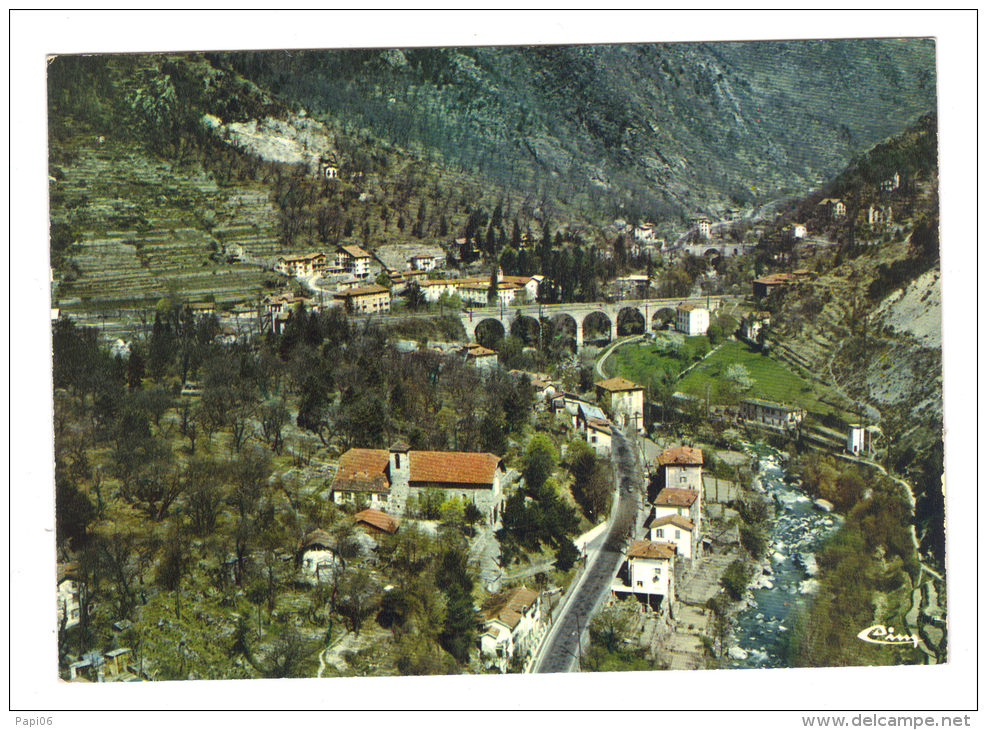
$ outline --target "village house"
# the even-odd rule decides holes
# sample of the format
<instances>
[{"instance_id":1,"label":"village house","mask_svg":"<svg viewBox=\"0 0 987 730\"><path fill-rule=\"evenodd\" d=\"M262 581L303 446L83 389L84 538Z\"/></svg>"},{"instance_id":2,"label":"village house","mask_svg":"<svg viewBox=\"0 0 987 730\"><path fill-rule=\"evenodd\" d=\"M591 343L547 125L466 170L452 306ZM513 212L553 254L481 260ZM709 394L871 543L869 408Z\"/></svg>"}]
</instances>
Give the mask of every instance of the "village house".
<instances>
[{"instance_id":1,"label":"village house","mask_svg":"<svg viewBox=\"0 0 987 730\"><path fill-rule=\"evenodd\" d=\"M647 296L650 285L650 279L645 275L631 275L616 278L611 285L611 289L614 295L620 297L643 298Z\"/></svg>"},{"instance_id":2,"label":"village house","mask_svg":"<svg viewBox=\"0 0 987 730\"><path fill-rule=\"evenodd\" d=\"M630 424L641 433L645 433L644 414L644 387L620 377L615 377L595 383L598 400L609 410L612 418L618 426L623 427Z\"/></svg>"},{"instance_id":3,"label":"village house","mask_svg":"<svg viewBox=\"0 0 987 730\"><path fill-rule=\"evenodd\" d=\"M585 422L584 433L584 438L591 447L598 457L608 457L612 451L612 424L605 418L600 418L588 417Z\"/></svg>"},{"instance_id":4,"label":"village house","mask_svg":"<svg viewBox=\"0 0 987 730\"><path fill-rule=\"evenodd\" d=\"M675 546L678 555L689 560L697 553L697 547L699 532L692 520L686 517L678 515L667 515L653 518L646 523L649 540L669 542Z\"/></svg>"},{"instance_id":5,"label":"village house","mask_svg":"<svg viewBox=\"0 0 987 730\"><path fill-rule=\"evenodd\" d=\"M368 508L353 515L353 519L356 525L361 528L370 535L377 537L385 534L392 535L396 533L400 524L400 520L380 510L372 508Z\"/></svg>"},{"instance_id":6,"label":"village house","mask_svg":"<svg viewBox=\"0 0 987 730\"><path fill-rule=\"evenodd\" d=\"M640 242L649 242L654 241L654 227L652 223L643 223L634 227L632 232L635 239Z\"/></svg>"},{"instance_id":7,"label":"village house","mask_svg":"<svg viewBox=\"0 0 987 730\"><path fill-rule=\"evenodd\" d=\"M893 220L893 212L891 206L882 206L870 205L866 215L867 224L874 225L888 223Z\"/></svg>"},{"instance_id":8,"label":"village house","mask_svg":"<svg viewBox=\"0 0 987 730\"><path fill-rule=\"evenodd\" d=\"M501 458L491 453L462 452L412 451L404 442L397 442L388 449L350 449L340 457L332 488L333 500L337 503L364 501L391 514L404 514L410 499L438 493L443 499L458 498L477 507L491 525L501 516L503 498L502 479L505 469Z\"/></svg>"},{"instance_id":9,"label":"village house","mask_svg":"<svg viewBox=\"0 0 987 730\"><path fill-rule=\"evenodd\" d=\"M700 237L704 239L709 239L711 235L711 221L706 218L701 218L696 220L696 224Z\"/></svg>"},{"instance_id":10,"label":"village house","mask_svg":"<svg viewBox=\"0 0 987 730\"><path fill-rule=\"evenodd\" d=\"M514 656L527 661L533 654L546 627L542 618L540 594L525 587L519 586L491 596L484 601L478 613L482 623L480 630L480 648L481 660L485 667L495 667L506 673Z\"/></svg>"},{"instance_id":11,"label":"village house","mask_svg":"<svg viewBox=\"0 0 987 730\"><path fill-rule=\"evenodd\" d=\"M689 336L693 336L705 334L708 330L710 318L710 314L709 310L701 305L686 302L679 304L676 310L676 315L675 326L676 330Z\"/></svg>"},{"instance_id":12,"label":"village house","mask_svg":"<svg viewBox=\"0 0 987 730\"><path fill-rule=\"evenodd\" d=\"M550 396L549 409L552 414L560 418L573 428L577 427L578 414L580 405L593 406L579 396L565 391L560 391Z\"/></svg>"},{"instance_id":13,"label":"village house","mask_svg":"<svg viewBox=\"0 0 987 730\"><path fill-rule=\"evenodd\" d=\"M759 343L762 332L766 331L770 324L770 312L764 311L752 312L742 318L740 326L740 337L749 343L754 344Z\"/></svg>"},{"instance_id":14,"label":"village house","mask_svg":"<svg viewBox=\"0 0 987 730\"><path fill-rule=\"evenodd\" d=\"M313 300L295 295L289 292L278 294L270 294L263 299L261 305L262 316L265 316L275 333L280 333L286 321L296 311L300 305L308 309L318 309Z\"/></svg>"},{"instance_id":15,"label":"village house","mask_svg":"<svg viewBox=\"0 0 987 730\"><path fill-rule=\"evenodd\" d=\"M796 278L793 274L781 272L766 275L756 279L753 282L753 293L756 298L762 298L771 294L771 292L778 288L788 286L796 282Z\"/></svg>"},{"instance_id":16,"label":"village house","mask_svg":"<svg viewBox=\"0 0 987 730\"><path fill-rule=\"evenodd\" d=\"M339 247L342 255L342 266L346 272L357 278L366 278L370 272L371 255L360 247L356 245L347 245Z\"/></svg>"},{"instance_id":17,"label":"village house","mask_svg":"<svg viewBox=\"0 0 987 730\"><path fill-rule=\"evenodd\" d=\"M498 352L482 346L477 343L468 343L455 351L464 358L467 364L480 370L489 371L497 368L498 364Z\"/></svg>"},{"instance_id":18,"label":"village house","mask_svg":"<svg viewBox=\"0 0 987 730\"><path fill-rule=\"evenodd\" d=\"M656 542L648 540L635 540L629 546L626 553L627 560L621 567L610 588L615 595L633 595L643 602L650 610L661 610L665 608L671 611L675 601L674 561L676 556L676 547L668 542Z\"/></svg>"},{"instance_id":19,"label":"village house","mask_svg":"<svg viewBox=\"0 0 987 730\"><path fill-rule=\"evenodd\" d=\"M349 288L338 292L333 295L334 303L343 306L348 313L367 314L389 312L391 303L391 291L384 286L376 284Z\"/></svg>"},{"instance_id":20,"label":"village house","mask_svg":"<svg viewBox=\"0 0 987 730\"><path fill-rule=\"evenodd\" d=\"M330 153L326 153L319 157L318 164L319 175L326 180L334 180L338 179L339 173L339 167L337 157Z\"/></svg>"},{"instance_id":21,"label":"village house","mask_svg":"<svg viewBox=\"0 0 987 730\"><path fill-rule=\"evenodd\" d=\"M296 550L296 561L299 568L301 581L314 585L332 580L334 572L341 568L342 562L335 549L336 541L329 533L321 529L315 529L306 534L301 540Z\"/></svg>"},{"instance_id":22,"label":"village house","mask_svg":"<svg viewBox=\"0 0 987 730\"><path fill-rule=\"evenodd\" d=\"M428 272L436 268L437 264L435 255L430 254L415 254L409 258L408 263L411 270Z\"/></svg>"},{"instance_id":23,"label":"village house","mask_svg":"<svg viewBox=\"0 0 987 730\"><path fill-rule=\"evenodd\" d=\"M599 407L588 403L580 402L577 406L575 421L576 428L580 434L598 456L609 456L612 449L612 425L603 412Z\"/></svg>"},{"instance_id":24,"label":"village house","mask_svg":"<svg viewBox=\"0 0 987 730\"><path fill-rule=\"evenodd\" d=\"M347 450L340 458L332 485L332 499L336 504L355 503L363 502L372 506L385 506L390 492L390 482L387 475L388 459L388 452L380 449L360 449L355 448Z\"/></svg>"},{"instance_id":25,"label":"village house","mask_svg":"<svg viewBox=\"0 0 987 730\"><path fill-rule=\"evenodd\" d=\"M788 238L793 241L806 239L807 235L807 228L804 224L792 223L786 230Z\"/></svg>"},{"instance_id":26,"label":"village house","mask_svg":"<svg viewBox=\"0 0 987 730\"><path fill-rule=\"evenodd\" d=\"M768 425L786 428L800 424L805 414L805 409L760 399L752 399L743 400L740 405L741 416L747 420L754 421Z\"/></svg>"},{"instance_id":27,"label":"village house","mask_svg":"<svg viewBox=\"0 0 987 730\"><path fill-rule=\"evenodd\" d=\"M659 493L653 503L651 519L660 519L666 516L676 515L688 518L696 527L700 531L702 519L700 493L695 490L665 486Z\"/></svg>"},{"instance_id":28,"label":"village house","mask_svg":"<svg viewBox=\"0 0 987 730\"><path fill-rule=\"evenodd\" d=\"M78 565L75 561L57 564L57 608L58 626L68 629L79 624L81 620L82 602L82 592L84 585L79 578Z\"/></svg>"},{"instance_id":29,"label":"village house","mask_svg":"<svg viewBox=\"0 0 987 730\"><path fill-rule=\"evenodd\" d=\"M489 299L491 285L489 281L478 280L457 285L456 292L464 302L481 306L485 306L491 303ZM502 280L498 280L497 285L496 300L492 303L496 306L509 306L514 302L518 288L515 284Z\"/></svg>"},{"instance_id":30,"label":"village house","mask_svg":"<svg viewBox=\"0 0 987 730\"><path fill-rule=\"evenodd\" d=\"M896 171L892 177L882 182L880 187L883 192L891 192L898 189L900 186L900 174Z\"/></svg>"},{"instance_id":31,"label":"village house","mask_svg":"<svg viewBox=\"0 0 987 730\"><path fill-rule=\"evenodd\" d=\"M818 203L818 207L822 207L826 216L830 219L842 218L846 216L846 205L842 200L834 198L825 198Z\"/></svg>"},{"instance_id":32,"label":"village house","mask_svg":"<svg viewBox=\"0 0 987 730\"><path fill-rule=\"evenodd\" d=\"M290 277L310 277L317 274L323 274L326 270L326 254L319 252L296 256L282 256L277 259L274 268L278 272Z\"/></svg>"},{"instance_id":33,"label":"village house","mask_svg":"<svg viewBox=\"0 0 987 730\"><path fill-rule=\"evenodd\" d=\"M140 677L133 672L129 664L131 650L125 647L121 647L104 653L97 650L89 651L79 660L69 665L69 681L108 682L140 681Z\"/></svg>"},{"instance_id":34,"label":"village house","mask_svg":"<svg viewBox=\"0 0 987 730\"><path fill-rule=\"evenodd\" d=\"M684 445L667 449L658 456L658 466L662 469L664 478L663 486L694 490L697 491L702 499L703 485L702 476L703 454L700 448Z\"/></svg>"}]
</instances>

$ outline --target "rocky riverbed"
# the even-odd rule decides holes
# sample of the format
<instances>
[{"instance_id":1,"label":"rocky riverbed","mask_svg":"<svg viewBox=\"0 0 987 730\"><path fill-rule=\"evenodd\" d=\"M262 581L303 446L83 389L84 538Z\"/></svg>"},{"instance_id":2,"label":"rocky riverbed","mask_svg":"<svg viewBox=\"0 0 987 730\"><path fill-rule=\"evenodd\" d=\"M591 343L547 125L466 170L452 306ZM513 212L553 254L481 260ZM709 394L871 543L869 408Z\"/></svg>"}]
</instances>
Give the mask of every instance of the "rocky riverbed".
<instances>
[{"instance_id":1,"label":"rocky riverbed","mask_svg":"<svg viewBox=\"0 0 987 730\"><path fill-rule=\"evenodd\" d=\"M825 540L841 524L842 518L816 505L788 475L784 469L785 454L760 443L746 448L759 462L759 470L754 486L770 497L775 506L775 515L769 522L768 548L766 557L759 565L735 616L728 655L731 666L743 668L788 666L786 654L787 637L792 631L797 607L809 599L818 585L814 578L817 568L815 555Z\"/></svg>"}]
</instances>

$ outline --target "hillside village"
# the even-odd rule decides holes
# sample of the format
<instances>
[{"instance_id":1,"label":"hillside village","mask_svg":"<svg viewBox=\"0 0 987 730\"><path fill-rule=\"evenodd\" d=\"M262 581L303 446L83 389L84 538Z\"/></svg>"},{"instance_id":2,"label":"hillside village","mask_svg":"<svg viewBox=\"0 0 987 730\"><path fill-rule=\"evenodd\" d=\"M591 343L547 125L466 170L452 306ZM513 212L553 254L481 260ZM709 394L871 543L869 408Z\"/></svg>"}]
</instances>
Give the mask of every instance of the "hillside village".
<instances>
[{"instance_id":1,"label":"hillside village","mask_svg":"<svg viewBox=\"0 0 987 730\"><path fill-rule=\"evenodd\" d=\"M941 473L941 375L936 325L912 332L902 311L938 314L938 207L934 116L860 157L830 184L764 211L729 209L720 218L584 217L477 184L373 139L360 141L297 112L227 71L214 82L240 89L255 116L248 122L194 108L182 123L142 121L146 142L112 137L68 100L56 108L50 164L60 677L70 682L542 671L608 552L619 556L578 626L576 660L582 669L675 669L738 666L768 652L739 647L748 611L766 610L755 599L788 572L786 600L802 602L797 626L774 624L769 639L784 642L791 665L937 662L945 659ZM835 621L901 619L923 642L886 653L848 649ZM765 485L770 478L796 491L824 542L786 545L772 527L793 508ZM123 67L73 69L102 90L96 108L120 103L109 89L149 83L150 57ZM208 63L169 58L170 78L193 87ZM854 591L836 591L833 584L849 569L864 577ZM909 371L884 383L869 368Z\"/></svg>"}]
</instances>

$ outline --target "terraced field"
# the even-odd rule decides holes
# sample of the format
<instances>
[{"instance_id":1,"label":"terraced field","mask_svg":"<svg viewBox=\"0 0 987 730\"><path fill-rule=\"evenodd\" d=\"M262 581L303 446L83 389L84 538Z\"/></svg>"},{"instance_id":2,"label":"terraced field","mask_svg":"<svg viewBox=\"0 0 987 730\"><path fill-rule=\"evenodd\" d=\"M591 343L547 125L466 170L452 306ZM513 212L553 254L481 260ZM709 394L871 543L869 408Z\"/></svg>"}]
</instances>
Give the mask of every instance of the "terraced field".
<instances>
[{"instance_id":1,"label":"terraced field","mask_svg":"<svg viewBox=\"0 0 987 730\"><path fill-rule=\"evenodd\" d=\"M200 166L189 166L179 170L128 145L81 136L65 145L74 151L70 160L52 165L50 186L52 222L67 222L78 235L67 255L72 272L58 283L55 305L70 311L128 305L142 306L173 291L190 302L214 299L218 304L257 299L271 273L262 270L281 250L277 235L277 212L265 187L249 182L222 187ZM219 254L225 244L238 244L244 248L246 261L229 264Z\"/></svg>"}]
</instances>

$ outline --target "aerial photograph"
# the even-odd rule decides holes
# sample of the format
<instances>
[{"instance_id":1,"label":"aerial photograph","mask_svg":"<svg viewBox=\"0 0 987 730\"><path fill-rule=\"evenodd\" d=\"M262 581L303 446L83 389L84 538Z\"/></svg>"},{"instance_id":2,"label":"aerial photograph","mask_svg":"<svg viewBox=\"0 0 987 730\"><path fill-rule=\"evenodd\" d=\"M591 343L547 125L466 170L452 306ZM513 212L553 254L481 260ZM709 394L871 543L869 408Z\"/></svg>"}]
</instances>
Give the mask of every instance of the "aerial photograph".
<instances>
[{"instance_id":1,"label":"aerial photograph","mask_svg":"<svg viewBox=\"0 0 987 730\"><path fill-rule=\"evenodd\" d=\"M51 54L46 73L52 417L55 510L53 563L40 569L57 638L57 679L64 683L934 665L948 662L936 38L893 38L476 46Z\"/></svg>"}]
</instances>

